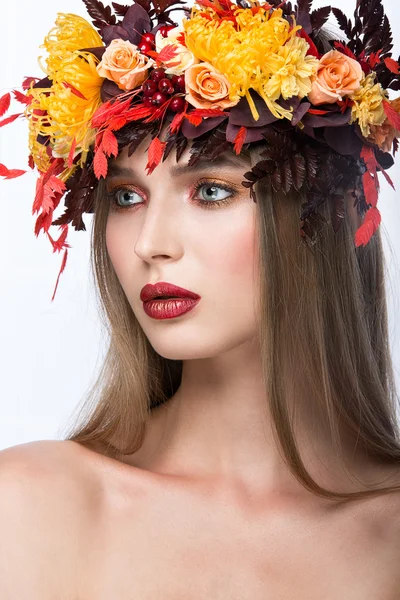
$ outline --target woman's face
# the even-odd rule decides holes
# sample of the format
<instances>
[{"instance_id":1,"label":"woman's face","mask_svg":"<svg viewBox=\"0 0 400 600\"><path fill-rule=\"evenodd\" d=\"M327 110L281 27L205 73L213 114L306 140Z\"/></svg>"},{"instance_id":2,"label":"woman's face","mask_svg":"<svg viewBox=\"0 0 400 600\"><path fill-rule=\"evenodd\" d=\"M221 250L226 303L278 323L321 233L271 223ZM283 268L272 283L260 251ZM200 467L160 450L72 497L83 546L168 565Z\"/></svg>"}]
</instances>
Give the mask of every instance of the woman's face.
<instances>
[{"instance_id":1,"label":"woman's face","mask_svg":"<svg viewBox=\"0 0 400 600\"><path fill-rule=\"evenodd\" d=\"M205 161L193 167L186 166L190 156L188 146L177 164L175 150L148 175L146 169L149 140L147 138L129 158L125 149L111 165L106 181L106 187L110 210L106 227L106 243L108 252L116 273L134 313L153 348L165 358L180 360L207 357L229 350L253 338L257 332L256 302L258 269L256 235L256 205L250 197L248 190L241 185L244 172L250 168L243 158L224 152L216 162ZM146 313L140 295L143 286L158 282L167 282L197 293L201 298L192 310L173 318L156 319Z\"/></svg>"}]
</instances>

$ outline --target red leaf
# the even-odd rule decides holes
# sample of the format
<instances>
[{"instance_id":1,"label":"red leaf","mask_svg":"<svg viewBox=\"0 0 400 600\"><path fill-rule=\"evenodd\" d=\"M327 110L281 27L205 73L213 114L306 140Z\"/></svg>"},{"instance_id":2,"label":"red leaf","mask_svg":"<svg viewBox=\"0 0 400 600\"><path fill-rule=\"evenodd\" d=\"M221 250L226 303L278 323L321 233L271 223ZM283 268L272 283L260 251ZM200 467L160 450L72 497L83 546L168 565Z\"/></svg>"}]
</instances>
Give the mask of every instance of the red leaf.
<instances>
[{"instance_id":1,"label":"red leaf","mask_svg":"<svg viewBox=\"0 0 400 600\"><path fill-rule=\"evenodd\" d=\"M36 185L36 192L31 214L33 214L41 210L45 213L52 212L57 206L66 188L65 183L56 177L63 169L59 161L63 164L63 159L57 159L50 167L47 172L41 174Z\"/></svg>"},{"instance_id":2,"label":"red leaf","mask_svg":"<svg viewBox=\"0 0 400 600\"><path fill-rule=\"evenodd\" d=\"M357 61L359 61L358 60L354 53L346 46L341 42L337 41L335 41L334 44L335 48L342 51L342 53L352 58Z\"/></svg>"},{"instance_id":3,"label":"red leaf","mask_svg":"<svg viewBox=\"0 0 400 600\"><path fill-rule=\"evenodd\" d=\"M10 93L7 93L0 98L0 117L2 117L8 110L10 106L11 98L11 97Z\"/></svg>"},{"instance_id":4,"label":"red leaf","mask_svg":"<svg viewBox=\"0 0 400 600\"><path fill-rule=\"evenodd\" d=\"M42 229L47 233L52 223L53 219L53 212L48 212L50 213L41 213L36 220L34 232L37 238Z\"/></svg>"},{"instance_id":5,"label":"red leaf","mask_svg":"<svg viewBox=\"0 0 400 600\"><path fill-rule=\"evenodd\" d=\"M54 301L59 282L60 276L63 272L65 268L67 260L68 250L66 249L63 257L61 267L58 275L57 280L54 291L53 296L51 301Z\"/></svg>"},{"instance_id":6,"label":"red leaf","mask_svg":"<svg viewBox=\"0 0 400 600\"><path fill-rule=\"evenodd\" d=\"M153 112L152 108L150 107L146 107L145 105L141 104L126 112L124 116L126 117L128 123L129 122L134 120L138 120L146 117L152 114Z\"/></svg>"},{"instance_id":7,"label":"red leaf","mask_svg":"<svg viewBox=\"0 0 400 600\"><path fill-rule=\"evenodd\" d=\"M98 128L106 123L113 117L122 113L129 105L131 101L131 98L127 98L126 100L122 101L119 100L112 103L110 101L106 102L99 107L95 112L92 118L92 127Z\"/></svg>"},{"instance_id":8,"label":"red leaf","mask_svg":"<svg viewBox=\"0 0 400 600\"><path fill-rule=\"evenodd\" d=\"M184 118L185 114L186 113L182 111L182 112L176 114L170 124L170 132L172 133L176 133L179 129Z\"/></svg>"},{"instance_id":9,"label":"red leaf","mask_svg":"<svg viewBox=\"0 0 400 600\"><path fill-rule=\"evenodd\" d=\"M191 113L186 113L185 116L186 119L192 124L197 127L197 126L201 124L202 120L202 117L198 115Z\"/></svg>"},{"instance_id":10,"label":"red leaf","mask_svg":"<svg viewBox=\"0 0 400 600\"><path fill-rule=\"evenodd\" d=\"M363 224L359 227L355 234L355 244L357 247L361 245L365 246L369 241L374 233L376 232L381 221L381 215L377 207L372 207L366 212L365 217Z\"/></svg>"},{"instance_id":11,"label":"red leaf","mask_svg":"<svg viewBox=\"0 0 400 600\"><path fill-rule=\"evenodd\" d=\"M399 74L400 72L400 67L398 62L393 59L389 57L383 59L386 66L392 73Z\"/></svg>"},{"instance_id":12,"label":"red leaf","mask_svg":"<svg viewBox=\"0 0 400 600\"><path fill-rule=\"evenodd\" d=\"M398 131L400 131L400 117L399 113L396 112L392 106L387 100L383 100L383 105L386 116L388 119L391 125Z\"/></svg>"},{"instance_id":13,"label":"red leaf","mask_svg":"<svg viewBox=\"0 0 400 600\"><path fill-rule=\"evenodd\" d=\"M304 29L302 28L296 32L296 35L306 40L309 45L309 50L308 48L307 55L315 56L318 60L321 56L316 46Z\"/></svg>"},{"instance_id":14,"label":"red leaf","mask_svg":"<svg viewBox=\"0 0 400 600\"><path fill-rule=\"evenodd\" d=\"M0 122L0 127L2 127L14 121L20 116L24 113L19 113L10 116L7 118L1 121Z\"/></svg>"},{"instance_id":15,"label":"red leaf","mask_svg":"<svg viewBox=\"0 0 400 600\"><path fill-rule=\"evenodd\" d=\"M326 114L331 111L326 110L316 109L310 109L306 112L308 113L316 115L322 115Z\"/></svg>"},{"instance_id":16,"label":"red leaf","mask_svg":"<svg viewBox=\"0 0 400 600\"><path fill-rule=\"evenodd\" d=\"M25 91L29 90L30 88L31 83L35 83L35 82L39 81L39 79L34 77L26 77L23 82L22 87Z\"/></svg>"},{"instance_id":17,"label":"red leaf","mask_svg":"<svg viewBox=\"0 0 400 600\"><path fill-rule=\"evenodd\" d=\"M94 156L94 169L95 175L98 180L102 177L106 177L108 170L108 163L107 158L102 149L101 146L97 151Z\"/></svg>"},{"instance_id":18,"label":"red leaf","mask_svg":"<svg viewBox=\"0 0 400 600\"><path fill-rule=\"evenodd\" d=\"M145 167L148 171L147 175L151 174L155 168L159 163L162 157L166 143L165 141L161 142L157 136L151 142L148 149L148 161L146 167Z\"/></svg>"},{"instance_id":19,"label":"red leaf","mask_svg":"<svg viewBox=\"0 0 400 600\"><path fill-rule=\"evenodd\" d=\"M376 174L377 169L379 165L378 164L376 160L375 154L371 146L363 145L362 149L360 153L360 156L364 161L368 170L369 171L373 174Z\"/></svg>"},{"instance_id":20,"label":"red leaf","mask_svg":"<svg viewBox=\"0 0 400 600\"><path fill-rule=\"evenodd\" d=\"M68 168L72 168L74 159L74 155L77 143L76 138L74 137L70 150L67 164Z\"/></svg>"},{"instance_id":21,"label":"red leaf","mask_svg":"<svg viewBox=\"0 0 400 600\"><path fill-rule=\"evenodd\" d=\"M156 60L161 62L166 63L170 61L177 56L177 46L171 43L164 46L160 52L152 51L148 51L147 54L148 55Z\"/></svg>"},{"instance_id":22,"label":"red leaf","mask_svg":"<svg viewBox=\"0 0 400 600\"><path fill-rule=\"evenodd\" d=\"M127 119L126 116L120 116L113 119L109 122L108 128L113 131L116 131L120 129L127 123Z\"/></svg>"},{"instance_id":23,"label":"red leaf","mask_svg":"<svg viewBox=\"0 0 400 600\"><path fill-rule=\"evenodd\" d=\"M62 226L63 230L60 236L57 240L53 240L49 233L48 232L48 236L52 244L53 248L53 252L57 252L55 251L61 252L62 249L71 247L70 245L66 243L66 238L68 234L68 225L64 226Z\"/></svg>"},{"instance_id":24,"label":"red leaf","mask_svg":"<svg viewBox=\"0 0 400 600\"><path fill-rule=\"evenodd\" d=\"M77 89L69 83L67 82L62 82L63 86L68 89L70 89L73 94L82 99L87 100L87 98Z\"/></svg>"},{"instance_id":25,"label":"red leaf","mask_svg":"<svg viewBox=\"0 0 400 600\"><path fill-rule=\"evenodd\" d=\"M104 133L103 140L103 145L104 153L108 156L112 155L116 157L118 154L118 144L117 139L111 130L107 129Z\"/></svg>"},{"instance_id":26,"label":"red leaf","mask_svg":"<svg viewBox=\"0 0 400 600\"><path fill-rule=\"evenodd\" d=\"M182 31L176 38L176 41L180 44L186 47L185 32Z\"/></svg>"},{"instance_id":27,"label":"red leaf","mask_svg":"<svg viewBox=\"0 0 400 600\"><path fill-rule=\"evenodd\" d=\"M31 96L27 96L23 94L17 90L13 90L13 93L16 100L21 103L27 105L31 104L33 97Z\"/></svg>"},{"instance_id":28,"label":"red leaf","mask_svg":"<svg viewBox=\"0 0 400 600\"><path fill-rule=\"evenodd\" d=\"M379 185L377 175L373 176L368 170L363 175L362 179L365 197L367 204L372 206L376 206L378 198Z\"/></svg>"},{"instance_id":29,"label":"red leaf","mask_svg":"<svg viewBox=\"0 0 400 600\"><path fill-rule=\"evenodd\" d=\"M369 57L368 58L368 62L369 66L373 69L376 65L380 63L381 61L380 55L382 51L382 49L379 50L379 51L375 53L371 53Z\"/></svg>"},{"instance_id":30,"label":"red leaf","mask_svg":"<svg viewBox=\"0 0 400 600\"><path fill-rule=\"evenodd\" d=\"M390 177L385 170L381 167L381 171L387 181L392 188L395 189L393 182Z\"/></svg>"},{"instance_id":31,"label":"red leaf","mask_svg":"<svg viewBox=\"0 0 400 600\"><path fill-rule=\"evenodd\" d=\"M240 154L241 150L247 134L247 128L243 126L241 126L238 132L235 137L234 142L234 149L237 155Z\"/></svg>"},{"instance_id":32,"label":"red leaf","mask_svg":"<svg viewBox=\"0 0 400 600\"><path fill-rule=\"evenodd\" d=\"M34 169L35 166L34 161L32 154L30 154L28 160L28 166L32 169Z\"/></svg>"},{"instance_id":33,"label":"red leaf","mask_svg":"<svg viewBox=\"0 0 400 600\"><path fill-rule=\"evenodd\" d=\"M208 117L212 117L227 116L230 114L229 113L219 109L196 109L192 111L191 111L190 115L195 116Z\"/></svg>"},{"instance_id":34,"label":"red leaf","mask_svg":"<svg viewBox=\"0 0 400 600\"><path fill-rule=\"evenodd\" d=\"M0 176L4 177L6 179L12 179L18 177L22 175L27 172L25 170L21 170L15 169L10 170L4 165L0 163Z\"/></svg>"}]
</instances>

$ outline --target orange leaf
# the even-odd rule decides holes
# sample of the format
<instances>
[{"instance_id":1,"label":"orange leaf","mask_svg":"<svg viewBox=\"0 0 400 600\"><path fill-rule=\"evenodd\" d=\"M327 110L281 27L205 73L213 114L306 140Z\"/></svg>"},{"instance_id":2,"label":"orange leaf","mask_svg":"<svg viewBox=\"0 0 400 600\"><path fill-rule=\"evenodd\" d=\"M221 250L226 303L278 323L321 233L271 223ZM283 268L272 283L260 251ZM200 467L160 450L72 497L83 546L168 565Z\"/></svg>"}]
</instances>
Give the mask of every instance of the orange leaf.
<instances>
[{"instance_id":1,"label":"orange leaf","mask_svg":"<svg viewBox=\"0 0 400 600\"><path fill-rule=\"evenodd\" d=\"M400 131L400 115L395 110L392 106L387 100L383 100L383 105L386 116L388 119L391 125L398 131Z\"/></svg>"},{"instance_id":2,"label":"orange leaf","mask_svg":"<svg viewBox=\"0 0 400 600\"><path fill-rule=\"evenodd\" d=\"M355 234L355 244L357 247L361 245L365 246L369 241L374 233L376 232L381 221L381 215L377 207L372 207L366 212L364 222L358 229Z\"/></svg>"},{"instance_id":3,"label":"orange leaf","mask_svg":"<svg viewBox=\"0 0 400 600\"><path fill-rule=\"evenodd\" d=\"M2 117L8 110L10 106L11 98L10 94L8 93L7 93L0 98L0 117Z\"/></svg>"},{"instance_id":4,"label":"orange leaf","mask_svg":"<svg viewBox=\"0 0 400 600\"><path fill-rule=\"evenodd\" d=\"M398 62L393 59L389 57L383 59L386 66L392 73L399 74L400 72L400 67Z\"/></svg>"},{"instance_id":5,"label":"orange leaf","mask_svg":"<svg viewBox=\"0 0 400 600\"><path fill-rule=\"evenodd\" d=\"M107 174L108 170L108 163L107 158L101 146L94 155L94 169L95 175L98 180L102 177L105 178Z\"/></svg>"},{"instance_id":6,"label":"orange leaf","mask_svg":"<svg viewBox=\"0 0 400 600\"><path fill-rule=\"evenodd\" d=\"M52 223L53 219L53 212L48 212L50 213L42 213L38 216L36 220L34 232L36 236L37 237L42 229L47 233Z\"/></svg>"},{"instance_id":7,"label":"orange leaf","mask_svg":"<svg viewBox=\"0 0 400 600\"><path fill-rule=\"evenodd\" d=\"M129 105L131 101L131 98L127 98L126 100L122 101L119 100L112 103L110 101L106 102L99 107L95 112L92 118L92 126L98 128L102 125L109 121L113 117L122 113Z\"/></svg>"},{"instance_id":8,"label":"orange leaf","mask_svg":"<svg viewBox=\"0 0 400 600\"><path fill-rule=\"evenodd\" d=\"M148 171L147 175L151 174L155 168L161 160L164 150L166 143L165 141L161 142L157 136L151 142L148 149L148 161L146 167L145 167Z\"/></svg>"},{"instance_id":9,"label":"orange leaf","mask_svg":"<svg viewBox=\"0 0 400 600\"><path fill-rule=\"evenodd\" d=\"M176 38L176 41L180 44L186 47L186 41L185 32L182 31Z\"/></svg>"},{"instance_id":10,"label":"orange leaf","mask_svg":"<svg viewBox=\"0 0 400 600\"><path fill-rule=\"evenodd\" d=\"M66 249L63 257L60 270L58 275L57 280L54 291L53 296L51 301L55 301L54 300L58 286L60 277L65 268L67 260L68 250Z\"/></svg>"},{"instance_id":11,"label":"orange leaf","mask_svg":"<svg viewBox=\"0 0 400 600\"><path fill-rule=\"evenodd\" d=\"M144 118L148 116L153 113L153 112L152 108L144 106L145 105L140 105L138 106L133 108L126 112L124 116L126 117L127 121L127 122Z\"/></svg>"},{"instance_id":12,"label":"orange leaf","mask_svg":"<svg viewBox=\"0 0 400 600\"><path fill-rule=\"evenodd\" d=\"M186 113L184 116L189 122L195 126L196 126L200 125L202 121L202 117L197 115L197 116L192 113Z\"/></svg>"},{"instance_id":13,"label":"orange leaf","mask_svg":"<svg viewBox=\"0 0 400 600\"><path fill-rule=\"evenodd\" d=\"M237 155L240 154L241 150L247 134L247 128L243 126L241 126L238 132L235 137L234 142L234 149Z\"/></svg>"},{"instance_id":14,"label":"orange leaf","mask_svg":"<svg viewBox=\"0 0 400 600\"><path fill-rule=\"evenodd\" d=\"M104 133L103 140L103 150L107 157L112 155L116 157L118 154L118 144L117 139L111 129L107 129Z\"/></svg>"},{"instance_id":15,"label":"orange leaf","mask_svg":"<svg viewBox=\"0 0 400 600\"><path fill-rule=\"evenodd\" d=\"M308 113L316 115L322 115L326 114L331 111L326 110L316 109L310 109L306 112Z\"/></svg>"},{"instance_id":16,"label":"orange leaf","mask_svg":"<svg viewBox=\"0 0 400 600\"><path fill-rule=\"evenodd\" d=\"M68 168L72 168L74 159L74 155L77 143L76 138L74 137L70 150L67 164Z\"/></svg>"},{"instance_id":17,"label":"orange leaf","mask_svg":"<svg viewBox=\"0 0 400 600\"><path fill-rule=\"evenodd\" d=\"M177 46L171 43L164 46L160 52L152 51L147 52L148 55L158 61L166 63L170 61L177 56Z\"/></svg>"}]
</instances>

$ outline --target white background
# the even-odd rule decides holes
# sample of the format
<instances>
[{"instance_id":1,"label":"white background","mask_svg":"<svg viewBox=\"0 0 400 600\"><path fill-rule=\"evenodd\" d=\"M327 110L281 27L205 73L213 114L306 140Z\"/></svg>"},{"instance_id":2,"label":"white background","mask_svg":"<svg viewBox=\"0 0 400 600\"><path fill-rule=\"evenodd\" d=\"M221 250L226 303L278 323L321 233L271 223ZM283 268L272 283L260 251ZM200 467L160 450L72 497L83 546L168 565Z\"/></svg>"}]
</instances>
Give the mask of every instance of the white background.
<instances>
[{"instance_id":1,"label":"white background","mask_svg":"<svg viewBox=\"0 0 400 600\"><path fill-rule=\"evenodd\" d=\"M92 215L83 215L88 232L76 232L70 227L69 241L71 245L66 270L61 277L55 301L50 302L63 254L53 254L51 244L42 231L37 239L33 234L35 219L32 213L36 176L30 172L22 177L11 181L0 181L0 292L0 449L33 440L62 438L62 431L96 375L105 350L106 336L102 331L95 307L94 294L89 274L89 246ZM88 19L84 4L79 0L21 0L5 3L2 9L2 34L0 38L0 96L21 84L25 76L43 76L36 58L45 52L39 46L54 23L57 11L75 13ZM389 266L388 283L391 343L400 391L400 324L399 308L400 290L399 243L400 207L398 196L400 189L400 168L396 165L388 171L398 192L393 191L381 176L382 189L378 205L382 215L382 230ZM11 168L27 168L27 122L18 120L0 130L0 162ZM383 0L394 33L400 31L400 13L396 9L396 0ZM356 1L336 0L334 4L351 18ZM400 34L395 41L393 56L397 59L400 52ZM9 113L21 112L22 105L15 102ZM314 0L314 9L324 5L329 1ZM58 228L52 227L51 235L58 238ZM339 34L335 19L331 16L332 23ZM64 211L59 206L55 218Z\"/></svg>"}]
</instances>

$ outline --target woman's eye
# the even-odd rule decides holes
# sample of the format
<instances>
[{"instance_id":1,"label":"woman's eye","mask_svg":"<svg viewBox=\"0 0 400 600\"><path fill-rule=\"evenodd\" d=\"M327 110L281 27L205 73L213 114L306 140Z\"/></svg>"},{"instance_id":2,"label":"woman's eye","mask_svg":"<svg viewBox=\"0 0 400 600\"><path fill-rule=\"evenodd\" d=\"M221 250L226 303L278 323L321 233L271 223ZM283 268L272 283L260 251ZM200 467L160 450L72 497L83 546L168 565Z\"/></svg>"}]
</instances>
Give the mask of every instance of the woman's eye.
<instances>
[{"instance_id":1,"label":"woman's eye","mask_svg":"<svg viewBox=\"0 0 400 600\"><path fill-rule=\"evenodd\" d=\"M233 192L221 185L207 183L205 184L199 184L196 190L200 197L200 200L203 200L211 202L216 202L221 201L232 195Z\"/></svg>"},{"instance_id":2,"label":"woman's eye","mask_svg":"<svg viewBox=\"0 0 400 600\"><path fill-rule=\"evenodd\" d=\"M115 194L115 201L118 206L123 207L127 207L139 203L133 199L136 196L140 198L140 195L136 192L132 190L126 189L119 189Z\"/></svg>"}]
</instances>

